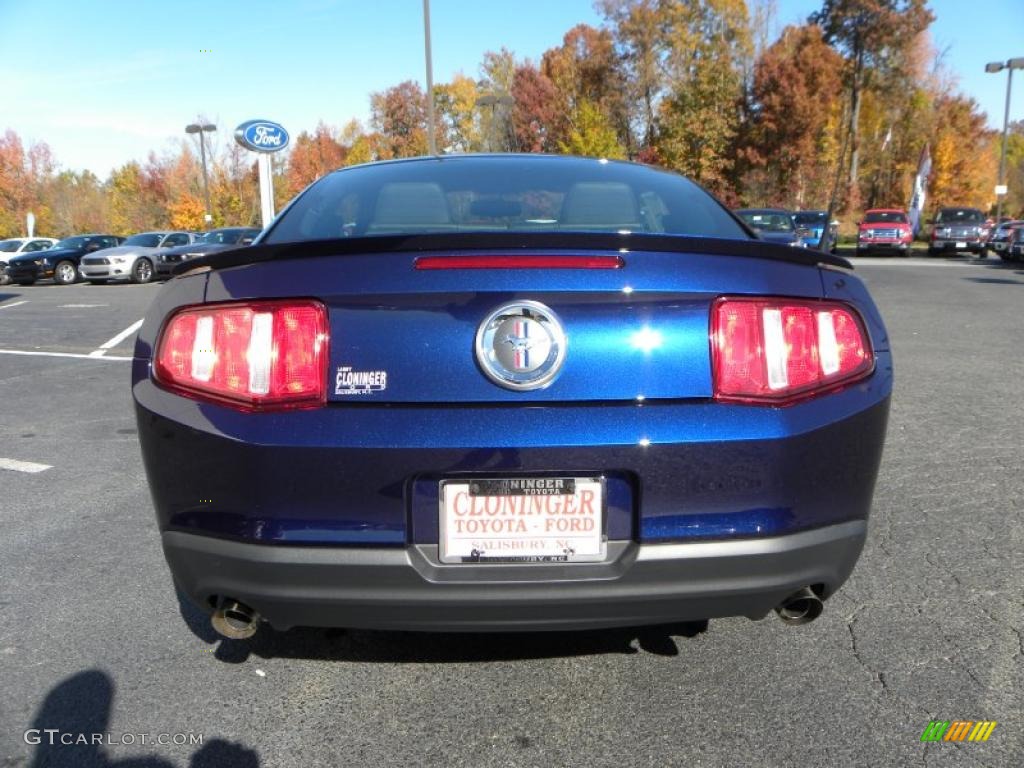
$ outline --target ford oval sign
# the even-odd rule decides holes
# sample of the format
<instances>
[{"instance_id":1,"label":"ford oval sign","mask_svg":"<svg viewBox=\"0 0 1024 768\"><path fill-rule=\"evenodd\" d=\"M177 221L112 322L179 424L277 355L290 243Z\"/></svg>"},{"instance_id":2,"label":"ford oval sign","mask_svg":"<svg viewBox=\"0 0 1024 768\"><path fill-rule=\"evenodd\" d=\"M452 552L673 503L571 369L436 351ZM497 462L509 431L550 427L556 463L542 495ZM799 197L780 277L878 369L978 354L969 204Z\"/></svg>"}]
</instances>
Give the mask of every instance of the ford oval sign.
<instances>
[{"instance_id":1,"label":"ford oval sign","mask_svg":"<svg viewBox=\"0 0 1024 768\"><path fill-rule=\"evenodd\" d=\"M242 146L253 151L268 153L276 152L285 148L289 142L289 133L279 124L266 120L250 120L238 126L235 131L235 139Z\"/></svg>"}]
</instances>

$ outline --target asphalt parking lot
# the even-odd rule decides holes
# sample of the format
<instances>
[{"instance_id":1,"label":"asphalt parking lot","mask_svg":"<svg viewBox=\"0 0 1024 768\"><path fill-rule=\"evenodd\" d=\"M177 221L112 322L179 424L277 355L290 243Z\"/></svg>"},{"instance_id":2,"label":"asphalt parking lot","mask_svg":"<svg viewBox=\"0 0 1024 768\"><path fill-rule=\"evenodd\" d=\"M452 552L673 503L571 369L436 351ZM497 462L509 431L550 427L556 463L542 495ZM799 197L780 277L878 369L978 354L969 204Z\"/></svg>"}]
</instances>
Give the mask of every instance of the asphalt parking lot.
<instances>
[{"instance_id":1,"label":"asphalt parking lot","mask_svg":"<svg viewBox=\"0 0 1024 768\"><path fill-rule=\"evenodd\" d=\"M704 630L694 625L602 632L493 636L297 630L243 642L219 641L201 618L180 610L162 560L137 445L128 381L133 330L159 286L0 286L0 460L0 566L0 766L83 766L487 765L696 766L918 765L1021 766L1024 757L1024 268L987 259L859 259L858 266L890 326L897 377L890 426L867 547L853 577L812 625L788 628L774 618L715 620ZM135 744L27 745L23 733L32 728L77 733L202 734L203 746ZM999 721L986 743L920 743L921 733L931 719Z\"/></svg>"}]
</instances>

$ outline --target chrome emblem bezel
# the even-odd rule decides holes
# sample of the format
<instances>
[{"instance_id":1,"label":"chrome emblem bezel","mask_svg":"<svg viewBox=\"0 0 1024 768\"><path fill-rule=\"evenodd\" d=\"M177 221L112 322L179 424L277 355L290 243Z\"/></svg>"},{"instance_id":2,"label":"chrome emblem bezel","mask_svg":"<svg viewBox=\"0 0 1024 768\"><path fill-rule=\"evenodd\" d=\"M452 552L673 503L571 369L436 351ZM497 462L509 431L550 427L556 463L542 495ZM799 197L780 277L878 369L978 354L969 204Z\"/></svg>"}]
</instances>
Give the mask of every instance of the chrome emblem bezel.
<instances>
[{"instance_id":1,"label":"chrome emblem bezel","mask_svg":"<svg viewBox=\"0 0 1024 768\"><path fill-rule=\"evenodd\" d=\"M541 389L550 385L561 371L567 351L568 339L560 320L551 309L539 302L523 300L506 303L493 310L481 323L476 333L475 344L476 359L483 373L495 384L514 391L527 391ZM509 329L509 324L523 323L522 335L512 335L515 331ZM531 350L540 357L536 360L529 360ZM532 344L522 343L531 338L537 341ZM537 335L531 337L531 330Z\"/></svg>"}]
</instances>

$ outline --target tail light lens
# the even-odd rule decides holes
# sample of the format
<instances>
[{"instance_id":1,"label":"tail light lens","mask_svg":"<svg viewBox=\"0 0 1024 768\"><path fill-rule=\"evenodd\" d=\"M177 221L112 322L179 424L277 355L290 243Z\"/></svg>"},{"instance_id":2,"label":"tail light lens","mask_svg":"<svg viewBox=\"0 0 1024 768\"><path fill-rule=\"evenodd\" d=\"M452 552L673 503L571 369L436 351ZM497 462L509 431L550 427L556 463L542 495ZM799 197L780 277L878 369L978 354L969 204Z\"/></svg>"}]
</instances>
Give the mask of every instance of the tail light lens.
<instances>
[{"instance_id":1,"label":"tail light lens","mask_svg":"<svg viewBox=\"0 0 1024 768\"><path fill-rule=\"evenodd\" d=\"M273 410L320 405L325 402L328 353L327 313L323 304L309 299L202 305L179 310L166 323L158 342L154 369L156 380L164 386L198 398L222 402L250 410Z\"/></svg>"},{"instance_id":2,"label":"tail light lens","mask_svg":"<svg viewBox=\"0 0 1024 768\"><path fill-rule=\"evenodd\" d=\"M773 299L723 298L714 304L711 337L715 399L730 401L780 404L812 396L865 377L873 371L874 357L861 317L852 307L838 302Z\"/></svg>"}]
</instances>

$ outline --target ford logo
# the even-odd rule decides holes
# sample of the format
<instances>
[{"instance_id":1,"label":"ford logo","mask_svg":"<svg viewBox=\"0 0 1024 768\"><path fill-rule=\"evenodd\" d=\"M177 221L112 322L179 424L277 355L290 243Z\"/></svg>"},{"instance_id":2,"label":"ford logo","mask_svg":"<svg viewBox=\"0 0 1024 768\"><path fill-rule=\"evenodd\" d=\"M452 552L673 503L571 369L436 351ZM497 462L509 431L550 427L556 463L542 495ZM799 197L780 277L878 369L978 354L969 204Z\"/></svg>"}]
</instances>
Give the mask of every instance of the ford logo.
<instances>
[{"instance_id":1,"label":"ford logo","mask_svg":"<svg viewBox=\"0 0 1024 768\"><path fill-rule=\"evenodd\" d=\"M269 153L276 152L284 149L289 144L289 134L281 125L267 120L250 120L243 123L236 128L234 135L237 142L242 146L253 151Z\"/></svg>"}]
</instances>

